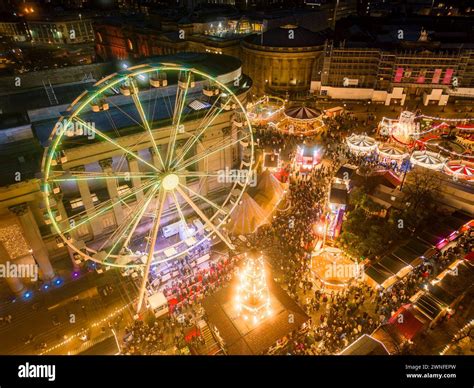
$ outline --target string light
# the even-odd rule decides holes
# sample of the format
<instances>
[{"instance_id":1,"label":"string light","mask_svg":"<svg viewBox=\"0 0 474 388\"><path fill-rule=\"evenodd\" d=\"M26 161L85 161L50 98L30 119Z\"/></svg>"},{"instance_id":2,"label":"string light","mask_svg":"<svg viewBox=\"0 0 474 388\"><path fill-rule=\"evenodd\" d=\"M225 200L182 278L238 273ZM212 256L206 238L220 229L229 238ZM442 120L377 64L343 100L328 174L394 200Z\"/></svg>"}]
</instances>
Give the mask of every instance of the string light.
<instances>
[{"instance_id":1,"label":"string light","mask_svg":"<svg viewBox=\"0 0 474 388\"><path fill-rule=\"evenodd\" d=\"M111 313L98 321L94 322L91 326L91 328L94 328L102 325L109 320L113 318L120 313L129 307L132 303L133 302L131 302L117 309L116 309ZM81 331L77 333L70 336L61 342L51 347L40 353L40 355L43 355L61 347L69 343L73 340L73 339L81 337L79 336L83 333L83 329Z\"/></svg>"},{"instance_id":2,"label":"string light","mask_svg":"<svg viewBox=\"0 0 474 388\"><path fill-rule=\"evenodd\" d=\"M432 116L422 115L418 115L420 116L416 116L416 118L429 119L429 120L438 121L456 122L469 121L474 121L474 118L445 118Z\"/></svg>"},{"instance_id":3,"label":"string light","mask_svg":"<svg viewBox=\"0 0 474 388\"><path fill-rule=\"evenodd\" d=\"M445 355L452 345L453 342L460 333L469 329L474 326L474 319L469 322L455 334L451 342L452 343L447 344L444 349L440 352L440 355Z\"/></svg>"}]
</instances>

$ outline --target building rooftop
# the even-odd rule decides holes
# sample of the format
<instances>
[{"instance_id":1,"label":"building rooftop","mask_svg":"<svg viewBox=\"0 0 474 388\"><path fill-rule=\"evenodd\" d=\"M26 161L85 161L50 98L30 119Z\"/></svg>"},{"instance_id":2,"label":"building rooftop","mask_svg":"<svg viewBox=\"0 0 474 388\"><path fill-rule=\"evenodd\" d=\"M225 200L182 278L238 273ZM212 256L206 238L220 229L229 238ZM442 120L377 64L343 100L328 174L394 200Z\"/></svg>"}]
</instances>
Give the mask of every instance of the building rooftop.
<instances>
[{"instance_id":1,"label":"building rooftop","mask_svg":"<svg viewBox=\"0 0 474 388\"><path fill-rule=\"evenodd\" d=\"M425 50L465 48L474 47L474 32L472 28L472 21L468 18L452 18L448 17L438 18L418 15L409 17L389 16L381 18L367 17L351 17L339 20L336 26L335 39L336 44L342 43L346 47L359 47L409 50ZM422 30L426 31L428 40L420 39Z\"/></svg>"},{"instance_id":2,"label":"building rooftop","mask_svg":"<svg viewBox=\"0 0 474 388\"><path fill-rule=\"evenodd\" d=\"M0 108L6 113L27 112L25 111L49 107L55 105L62 105L71 103L71 102L89 87L93 85L93 82L88 82L84 83L76 83L53 85L54 92L58 101L58 104L51 104L49 100L44 87L38 87L26 89L18 93L13 93L5 95L0 95Z\"/></svg>"},{"instance_id":3,"label":"building rooftop","mask_svg":"<svg viewBox=\"0 0 474 388\"><path fill-rule=\"evenodd\" d=\"M288 24L283 26L271 29L262 34L253 34L244 39L244 41L254 45L272 47L293 48L322 46L326 40L324 32L317 33L296 25Z\"/></svg>"},{"instance_id":4,"label":"building rooftop","mask_svg":"<svg viewBox=\"0 0 474 388\"><path fill-rule=\"evenodd\" d=\"M206 53L184 52L151 58L148 58L148 62L152 63L158 60L161 62L170 62L196 68L203 72L213 76L217 76L225 73L229 73L238 70L242 64L238 58L226 55L221 55Z\"/></svg>"},{"instance_id":5,"label":"building rooftop","mask_svg":"<svg viewBox=\"0 0 474 388\"><path fill-rule=\"evenodd\" d=\"M383 343L366 334L364 334L351 344L344 349L339 355L371 355L369 356L378 355L390 355L387 349Z\"/></svg>"},{"instance_id":6,"label":"building rooftop","mask_svg":"<svg viewBox=\"0 0 474 388\"><path fill-rule=\"evenodd\" d=\"M29 119L26 113L16 112L14 113L6 113L0 114L0 131L21 126L26 125L30 123ZM2 107L1 103L0 102L0 107Z\"/></svg>"}]
</instances>

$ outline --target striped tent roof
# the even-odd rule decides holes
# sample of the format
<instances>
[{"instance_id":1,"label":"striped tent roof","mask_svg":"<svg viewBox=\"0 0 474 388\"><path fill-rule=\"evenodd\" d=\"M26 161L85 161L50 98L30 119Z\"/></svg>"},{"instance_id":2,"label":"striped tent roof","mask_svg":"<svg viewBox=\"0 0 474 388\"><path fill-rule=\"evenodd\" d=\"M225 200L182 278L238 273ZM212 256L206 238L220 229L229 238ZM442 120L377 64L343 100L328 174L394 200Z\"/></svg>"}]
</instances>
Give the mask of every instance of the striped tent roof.
<instances>
[{"instance_id":1,"label":"striped tent roof","mask_svg":"<svg viewBox=\"0 0 474 388\"><path fill-rule=\"evenodd\" d=\"M448 162L445 166L445 170L450 174L457 176L462 179L474 180L474 163L466 161L458 160L454 160Z\"/></svg>"},{"instance_id":2,"label":"striped tent roof","mask_svg":"<svg viewBox=\"0 0 474 388\"><path fill-rule=\"evenodd\" d=\"M379 148L379 153L383 156L394 159L402 159L408 156L408 153L407 153L402 149L398 147L392 145L386 144Z\"/></svg>"},{"instance_id":3,"label":"striped tent roof","mask_svg":"<svg viewBox=\"0 0 474 388\"><path fill-rule=\"evenodd\" d=\"M429 151L416 151L412 153L411 160L412 163L426 168L436 169L440 169L445 162L446 162L446 158L443 157L436 153Z\"/></svg>"},{"instance_id":4,"label":"striped tent roof","mask_svg":"<svg viewBox=\"0 0 474 388\"><path fill-rule=\"evenodd\" d=\"M292 107L285 110L285 115L290 118L300 120L305 120L309 121L317 119L321 114L321 112L316 109L307 107L305 106L300 106L296 107Z\"/></svg>"}]
</instances>

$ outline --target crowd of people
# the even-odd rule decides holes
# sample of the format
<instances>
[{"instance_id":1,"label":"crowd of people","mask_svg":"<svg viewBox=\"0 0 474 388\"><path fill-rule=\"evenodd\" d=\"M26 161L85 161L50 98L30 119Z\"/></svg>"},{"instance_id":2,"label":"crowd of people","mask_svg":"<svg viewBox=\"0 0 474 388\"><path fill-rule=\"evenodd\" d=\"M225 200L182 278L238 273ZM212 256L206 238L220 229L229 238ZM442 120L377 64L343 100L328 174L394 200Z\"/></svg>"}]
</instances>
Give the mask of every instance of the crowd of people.
<instances>
[{"instance_id":1,"label":"crowd of people","mask_svg":"<svg viewBox=\"0 0 474 388\"><path fill-rule=\"evenodd\" d=\"M326 197L326 186L320 183L328 179L329 173L324 169L315 169L304 176L297 171L290 175L290 180L288 200L292 211L277 215L272 224L272 230L282 249L283 254L276 258L277 264L285 274L285 282L291 295L297 298L296 288L309 269L310 259L310 254L314 246L315 237L314 226L321 217Z\"/></svg>"},{"instance_id":2,"label":"crowd of people","mask_svg":"<svg viewBox=\"0 0 474 388\"><path fill-rule=\"evenodd\" d=\"M170 306L174 315L178 315L192 307L200 301L206 296L216 291L229 282L232 278L235 266L237 262L237 256L231 258L224 257L215 262L210 262L208 268L197 269L190 275L186 277L179 277L161 289L170 302Z\"/></svg>"},{"instance_id":3,"label":"crowd of people","mask_svg":"<svg viewBox=\"0 0 474 388\"><path fill-rule=\"evenodd\" d=\"M319 289L315 291L313 298L306 298L305 311L312 317L319 314L319 321L310 320L302 330L292 332L270 349L270 354L334 354L338 353L363 334L371 334L379 325L387 323L388 319L395 314L400 307L408 303L411 297L440 272L446 268L456 259L471 251L474 245L474 238L471 232L467 231L457 238L454 246L438 252L428 260L416 267L402 279L388 288L379 291L363 283L353 285L345 291L332 295Z\"/></svg>"},{"instance_id":4,"label":"crowd of people","mask_svg":"<svg viewBox=\"0 0 474 388\"><path fill-rule=\"evenodd\" d=\"M184 332L182 328L176 329L176 324L172 317L168 317L162 320L155 320L153 323L149 324L141 320L136 320L126 327L123 341L122 354L129 355L149 355L156 354L166 349L167 345L166 340L170 337L170 341L174 341L175 345L179 348L183 345L184 337Z\"/></svg>"},{"instance_id":5,"label":"crowd of people","mask_svg":"<svg viewBox=\"0 0 474 388\"><path fill-rule=\"evenodd\" d=\"M216 261L210 261L208 266L202 268L194 267L189 274L183 274L161 285L156 291L162 291L168 300L169 313L165 319L154 320L148 324L141 320L137 320L127 327L123 340L124 344L123 354L156 354L162 352L171 347L182 349L187 347L196 348L203 345L203 336L197 331L192 335L186 335L186 329L197 326L198 321L202 318L204 314L201 302L206 296L226 286L233 276L235 268L240 256L221 257Z\"/></svg>"},{"instance_id":6,"label":"crowd of people","mask_svg":"<svg viewBox=\"0 0 474 388\"><path fill-rule=\"evenodd\" d=\"M363 334L369 334L373 332L379 323L375 316L368 312L364 303L373 297L374 290L364 284L358 284L338 292L332 292L316 289L313 297L306 297L305 310L312 318L304 324L302 329L293 332L283 339L278 341L276 345L269 350L269 354L328 355L338 353Z\"/></svg>"},{"instance_id":7,"label":"crowd of people","mask_svg":"<svg viewBox=\"0 0 474 388\"><path fill-rule=\"evenodd\" d=\"M311 318L300 330L294 330L269 350L270 354L336 354L362 335L371 332L384 323L434 274L428 262L418 266L405 277L386 290L379 291L360 282L355 283L339 292L328 290L310 275L311 253L318 235L314 228L321 219L325 211L327 195L333 176L341 164L349 163L368 168L372 168L385 161L372 156L362 156L351 153L343 139L360 124L356 116L345 114L341 116L324 119L329 131L316 135L325 152L324 158L330 162L316 166L308 171L303 171L293 163L286 164L289 186L286 201L288 210L276 213L271 224L260 228L244 241L234 240L245 250L251 247L260 250L272 249L273 253L267 256L282 273L282 284L289 294L306 312ZM169 333L178 349L185 343L197 347L202 345L203 338L198 335L186 339L184 328L196 323L195 318L202 309L200 302L206 296L225 286L232 279L239 256L230 256L211 263L209 268L201 269L190 265L188 258L176 265L180 276L159 286L170 302L171 315L163 321L149 325L137 321L127 330L126 354L150 354L162 350L165 336ZM263 128L257 128L255 134L259 147L289 154L289 160L294 156L294 147L303 141L299 136L286 135ZM435 254L433 259L439 271L444 269L461 250L468 251L472 249L473 241L469 236L459 236L457 246ZM389 163L386 167L401 173L401 167L396 163ZM363 124L369 125L375 118L371 114ZM304 142L310 142L315 139L304 138Z\"/></svg>"}]
</instances>

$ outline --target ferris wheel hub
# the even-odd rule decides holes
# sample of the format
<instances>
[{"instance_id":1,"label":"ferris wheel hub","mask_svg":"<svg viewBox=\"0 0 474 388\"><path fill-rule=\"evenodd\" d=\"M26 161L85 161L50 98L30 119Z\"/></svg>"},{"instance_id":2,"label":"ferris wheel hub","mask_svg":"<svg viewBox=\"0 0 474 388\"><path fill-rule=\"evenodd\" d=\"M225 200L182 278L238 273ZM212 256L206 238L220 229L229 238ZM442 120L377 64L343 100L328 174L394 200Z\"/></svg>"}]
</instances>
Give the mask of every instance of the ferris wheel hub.
<instances>
[{"instance_id":1,"label":"ferris wheel hub","mask_svg":"<svg viewBox=\"0 0 474 388\"><path fill-rule=\"evenodd\" d=\"M179 176L173 173L170 173L165 175L162 181L163 188L168 191L175 190L179 183Z\"/></svg>"}]
</instances>

